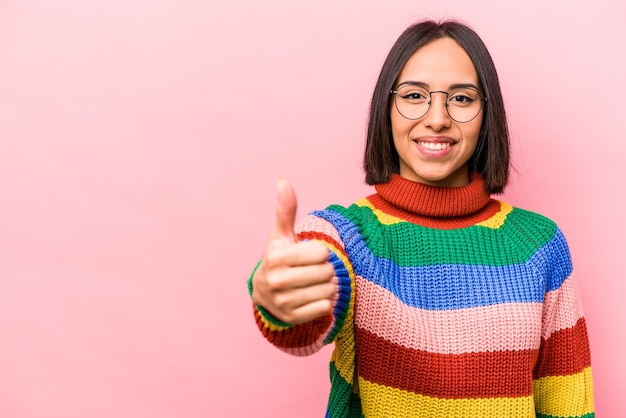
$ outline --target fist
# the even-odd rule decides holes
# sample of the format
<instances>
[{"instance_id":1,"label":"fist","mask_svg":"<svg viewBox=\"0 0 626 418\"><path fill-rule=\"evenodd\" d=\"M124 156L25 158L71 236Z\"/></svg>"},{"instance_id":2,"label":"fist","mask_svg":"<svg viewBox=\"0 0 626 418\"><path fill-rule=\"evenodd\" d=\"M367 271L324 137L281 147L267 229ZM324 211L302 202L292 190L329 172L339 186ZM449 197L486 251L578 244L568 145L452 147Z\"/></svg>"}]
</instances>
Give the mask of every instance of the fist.
<instances>
[{"instance_id":1,"label":"fist","mask_svg":"<svg viewBox=\"0 0 626 418\"><path fill-rule=\"evenodd\" d=\"M261 264L252 278L252 298L254 303L263 307L279 320L292 324L300 324L326 315L331 312L333 300L336 296L338 289L333 265L329 261L329 251L325 245L316 241L298 242L294 231L297 203L294 190L285 179L279 179L278 184L276 217Z\"/></svg>"}]
</instances>

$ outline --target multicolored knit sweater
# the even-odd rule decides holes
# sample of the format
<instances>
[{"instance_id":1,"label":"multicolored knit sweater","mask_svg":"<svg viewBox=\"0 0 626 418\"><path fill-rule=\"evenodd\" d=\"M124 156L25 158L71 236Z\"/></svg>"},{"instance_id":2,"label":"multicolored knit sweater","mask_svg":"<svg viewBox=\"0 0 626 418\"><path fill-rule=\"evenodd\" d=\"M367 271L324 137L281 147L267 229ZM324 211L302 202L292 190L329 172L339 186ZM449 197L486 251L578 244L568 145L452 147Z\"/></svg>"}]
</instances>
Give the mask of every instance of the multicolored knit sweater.
<instances>
[{"instance_id":1,"label":"multicolored knit sweater","mask_svg":"<svg viewBox=\"0 0 626 418\"><path fill-rule=\"evenodd\" d=\"M330 365L332 385L326 417L339 417L594 417L594 406L589 347L585 321L576 288L568 246L560 229L549 219L490 198L480 177L474 175L470 184L459 188L432 187L394 175L390 182L376 186L376 193L348 207L334 206L307 215L297 233L300 240L320 240L329 247L338 280L338 295L331 315L295 327L278 321L261 307L254 307L258 326L269 341L281 349L295 355L310 355L326 344L336 343Z\"/></svg>"}]
</instances>

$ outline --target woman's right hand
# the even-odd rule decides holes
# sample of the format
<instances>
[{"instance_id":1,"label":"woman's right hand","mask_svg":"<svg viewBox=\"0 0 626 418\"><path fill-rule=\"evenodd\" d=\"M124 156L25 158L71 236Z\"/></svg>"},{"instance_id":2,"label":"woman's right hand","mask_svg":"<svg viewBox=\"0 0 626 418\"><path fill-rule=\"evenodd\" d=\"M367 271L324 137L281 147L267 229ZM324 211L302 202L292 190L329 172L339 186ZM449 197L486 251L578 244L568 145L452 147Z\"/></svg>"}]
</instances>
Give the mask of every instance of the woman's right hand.
<instances>
[{"instance_id":1,"label":"woman's right hand","mask_svg":"<svg viewBox=\"0 0 626 418\"><path fill-rule=\"evenodd\" d=\"M333 265L329 261L329 249L323 244L316 241L298 242L294 231L297 203L294 190L286 180L281 178L278 182L277 211L276 218L263 259L252 279L252 298L254 303L263 307L279 320L292 324L300 324L326 315L331 312L333 300L338 292L337 282Z\"/></svg>"}]
</instances>

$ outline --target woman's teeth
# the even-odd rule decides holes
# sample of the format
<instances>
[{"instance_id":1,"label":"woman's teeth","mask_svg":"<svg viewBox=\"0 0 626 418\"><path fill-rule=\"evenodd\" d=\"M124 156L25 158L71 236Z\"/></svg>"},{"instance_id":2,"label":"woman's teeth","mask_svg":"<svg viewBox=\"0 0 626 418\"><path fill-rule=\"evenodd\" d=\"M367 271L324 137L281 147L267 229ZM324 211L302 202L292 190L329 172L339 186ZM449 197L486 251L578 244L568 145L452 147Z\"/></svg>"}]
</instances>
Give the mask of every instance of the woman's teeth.
<instances>
[{"instance_id":1,"label":"woman's teeth","mask_svg":"<svg viewBox=\"0 0 626 418\"><path fill-rule=\"evenodd\" d=\"M442 142L435 143L431 142L418 142L418 145L429 150L441 150L449 148L451 144L446 142L442 143Z\"/></svg>"}]
</instances>

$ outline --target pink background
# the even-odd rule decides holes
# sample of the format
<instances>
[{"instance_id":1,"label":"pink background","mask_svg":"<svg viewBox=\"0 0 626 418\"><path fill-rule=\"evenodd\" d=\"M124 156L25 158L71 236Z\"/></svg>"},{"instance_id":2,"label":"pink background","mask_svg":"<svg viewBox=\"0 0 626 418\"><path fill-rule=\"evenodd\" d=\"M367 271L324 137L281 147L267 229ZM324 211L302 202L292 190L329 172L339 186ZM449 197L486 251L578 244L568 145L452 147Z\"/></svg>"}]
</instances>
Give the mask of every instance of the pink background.
<instances>
[{"instance_id":1,"label":"pink background","mask_svg":"<svg viewBox=\"0 0 626 418\"><path fill-rule=\"evenodd\" d=\"M516 172L505 197L510 203L540 212L558 221L569 239L589 325L599 417L621 416L626 378L625 189L626 117L625 8L621 0L504 2L430 1L194 1L134 0L84 1L5 0L0 3L0 416L13 418L144 417L323 417L328 388L327 365L329 350L308 359L291 358L266 344L254 326L245 280L262 251L274 217L275 180L280 174L291 180L300 196L300 215L333 202L347 204L371 191L364 185L360 165L369 99L383 58L402 29L419 18L455 17L467 21L482 35L498 66L511 126Z\"/></svg>"}]
</instances>

